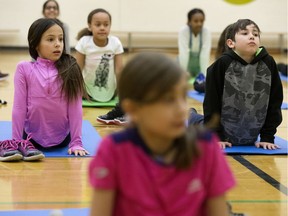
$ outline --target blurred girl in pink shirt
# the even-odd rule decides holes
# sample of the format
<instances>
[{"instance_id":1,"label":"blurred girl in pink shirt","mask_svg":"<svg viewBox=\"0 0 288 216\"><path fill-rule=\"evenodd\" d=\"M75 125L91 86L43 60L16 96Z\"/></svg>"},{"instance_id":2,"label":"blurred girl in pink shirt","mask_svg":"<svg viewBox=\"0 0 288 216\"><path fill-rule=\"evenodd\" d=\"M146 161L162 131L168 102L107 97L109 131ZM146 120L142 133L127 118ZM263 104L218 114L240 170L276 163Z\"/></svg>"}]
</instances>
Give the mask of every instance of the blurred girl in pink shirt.
<instances>
[{"instance_id":1,"label":"blurred girl in pink shirt","mask_svg":"<svg viewBox=\"0 0 288 216\"><path fill-rule=\"evenodd\" d=\"M119 81L119 97L121 105L131 122L131 126L121 131L110 135L103 139L94 159L90 162L89 173L90 181L94 189L92 201L91 216L99 215L104 216L189 216L193 215L202 216L228 216L225 193L235 185L235 180L219 146L217 137L207 130L192 127L187 129L185 125L187 117L187 106L186 99L188 84L188 74L181 69L175 62L161 54L151 53L142 53L127 63L122 72Z\"/></svg>"}]
</instances>

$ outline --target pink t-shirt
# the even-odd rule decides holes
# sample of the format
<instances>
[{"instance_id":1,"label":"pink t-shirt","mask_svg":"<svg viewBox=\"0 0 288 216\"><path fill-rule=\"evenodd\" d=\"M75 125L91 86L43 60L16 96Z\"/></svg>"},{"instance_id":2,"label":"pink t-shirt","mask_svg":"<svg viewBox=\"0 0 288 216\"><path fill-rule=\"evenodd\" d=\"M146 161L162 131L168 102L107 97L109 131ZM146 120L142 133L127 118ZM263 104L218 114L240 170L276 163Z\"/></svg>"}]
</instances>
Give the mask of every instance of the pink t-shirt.
<instances>
[{"instance_id":1,"label":"pink t-shirt","mask_svg":"<svg viewBox=\"0 0 288 216\"><path fill-rule=\"evenodd\" d=\"M32 139L44 147L50 147L60 144L70 132L71 140L69 147L77 148L83 146L81 138L82 132L82 98L80 94L78 99L69 103L61 93L61 86L62 82L57 78L58 74L58 70L55 66L53 61L38 57L36 61L26 61L20 62L17 66L14 79L14 100L12 116L12 138L18 140L22 140L23 130L27 133L31 133Z\"/></svg>"},{"instance_id":2,"label":"pink t-shirt","mask_svg":"<svg viewBox=\"0 0 288 216\"><path fill-rule=\"evenodd\" d=\"M218 139L210 134L209 138L199 140L198 144L202 153L189 169L184 170L180 170L171 165L165 165L156 161L149 156L146 145L135 128L132 128L109 136L103 139L95 157L91 162L89 168L89 176L92 187L102 189L112 189L116 191L116 195L114 211L114 216L136 216L189 216L194 215L201 216L205 215L204 203L209 198L221 195L235 185L235 180L222 152L217 143Z\"/></svg>"}]
</instances>

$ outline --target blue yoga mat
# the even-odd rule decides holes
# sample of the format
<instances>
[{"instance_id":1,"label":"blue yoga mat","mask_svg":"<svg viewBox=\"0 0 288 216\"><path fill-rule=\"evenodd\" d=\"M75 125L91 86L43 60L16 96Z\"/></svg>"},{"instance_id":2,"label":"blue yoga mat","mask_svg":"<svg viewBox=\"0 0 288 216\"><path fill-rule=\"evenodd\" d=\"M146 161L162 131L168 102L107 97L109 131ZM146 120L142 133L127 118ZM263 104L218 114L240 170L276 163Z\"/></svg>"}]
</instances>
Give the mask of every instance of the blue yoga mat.
<instances>
[{"instance_id":1,"label":"blue yoga mat","mask_svg":"<svg viewBox=\"0 0 288 216\"><path fill-rule=\"evenodd\" d=\"M288 76L284 76L283 74L279 73L280 77L281 80L284 81L288 82Z\"/></svg>"},{"instance_id":2,"label":"blue yoga mat","mask_svg":"<svg viewBox=\"0 0 288 216\"><path fill-rule=\"evenodd\" d=\"M192 91L188 91L188 97L192 98L198 101L203 103L205 94L204 93L200 93L194 90L190 90Z\"/></svg>"},{"instance_id":3,"label":"blue yoga mat","mask_svg":"<svg viewBox=\"0 0 288 216\"><path fill-rule=\"evenodd\" d=\"M83 120L82 127L82 140L84 148L91 154L87 155L88 156L94 156L100 140L101 138L100 136L95 129L88 120ZM68 152L68 146L61 148L57 147L49 149L45 149L43 150L41 149L46 157L75 157L74 155L70 155L66 152ZM12 122L10 121L0 121L0 140L2 140L11 139L12 135Z\"/></svg>"},{"instance_id":4,"label":"blue yoga mat","mask_svg":"<svg viewBox=\"0 0 288 216\"><path fill-rule=\"evenodd\" d=\"M0 211L0 216L49 216L53 215L51 213L52 210L15 210L13 211ZM74 208L75 209L70 208L72 209L61 209L63 216L88 216L90 211L88 208L82 208L78 209Z\"/></svg>"},{"instance_id":5,"label":"blue yoga mat","mask_svg":"<svg viewBox=\"0 0 288 216\"><path fill-rule=\"evenodd\" d=\"M281 147L281 149L271 150L265 150L261 148L257 148L254 146L234 146L231 148L226 148L225 151L228 154L266 154L270 155L279 154L287 154L287 141L279 137L275 137L275 143ZM188 96L200 102L203 102L204 100L204 93L199 93L195 91L189 91L188 94ZM288 107L287 103L283 103L281 108L283 109L287 109Z\"/></svg>"},{"instance_id":6,"label":"blue yoga mat","mask_svg":"<svg viewBox=\"0 0 288 216\"><path fill-rule=\"evenodd\" d=\"M188 92L188 97L192 98L198 101L203 103L205 94L203 93L198 93L197 91L193 90L189 91ZM281 109L288 109L288 104L284 102L283 102L281 106Z\"/></svg>"},{"instance_id":7,"label":"blue yoga mat","mask_svg":"<svg viewBox=\"0 0 288 216\"><path fill-rule=\"evenodd\" d=\"M288 153L288 147L287 149L288 144L287 140L285 140L281 138L276 136L274 141L279 147L280 145L280 149L270 150L266 150L262 148L257 148L254 146L232 146L230 149L229 147L224 149L225 153L228 154L234 154L240 155L244 154L255 155L287 155Z\"/></svg>"}]
</instances>

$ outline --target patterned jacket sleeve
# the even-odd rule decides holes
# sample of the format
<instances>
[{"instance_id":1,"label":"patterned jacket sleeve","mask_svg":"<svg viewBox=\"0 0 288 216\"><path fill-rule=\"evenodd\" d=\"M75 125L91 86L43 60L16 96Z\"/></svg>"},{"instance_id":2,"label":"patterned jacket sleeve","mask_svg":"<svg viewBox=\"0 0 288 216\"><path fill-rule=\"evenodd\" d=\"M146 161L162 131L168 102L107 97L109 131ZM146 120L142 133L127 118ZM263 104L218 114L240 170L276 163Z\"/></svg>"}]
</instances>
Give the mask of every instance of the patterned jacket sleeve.
<instances>
[{"instance_id":1,"label":"patterned jacket sleeve","mask_svg":"<svg viewBox=\"0 0 288 216\"><path fill-rule=\"evenodd\" d=\"M271 87L270 96L267 113L265 122L261 130L260 131L260 141L263 142L267 142L274 143L274 134L276 133L277 127L281 124L282 120L281 105L282 105L283 97L283 90L281 81L277 67L276 63L272 57L268 55L264 60L268 67L271 71L272 76Z\"/></svg>"}]
</instances>

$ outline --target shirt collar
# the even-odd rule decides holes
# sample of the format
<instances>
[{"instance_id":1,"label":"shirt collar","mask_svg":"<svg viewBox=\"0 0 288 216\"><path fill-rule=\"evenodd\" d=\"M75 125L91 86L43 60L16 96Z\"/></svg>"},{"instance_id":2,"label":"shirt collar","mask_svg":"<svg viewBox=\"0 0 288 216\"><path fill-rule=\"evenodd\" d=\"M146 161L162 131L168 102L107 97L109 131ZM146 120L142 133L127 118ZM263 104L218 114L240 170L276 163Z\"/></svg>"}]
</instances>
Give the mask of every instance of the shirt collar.
<instances>
[{"instance_id":1,"label":"shirt collar","mask_svg":"<svg viewBox=\"0 0 288 216\"><path fill-rule=\"evenodd\" d=\"M51 66L55 66L55 62L51 60L42 58L41 57L37 57L37 63L41 64L39 65L44 65L48 67Z\"/></svg>"}]
</instances>

